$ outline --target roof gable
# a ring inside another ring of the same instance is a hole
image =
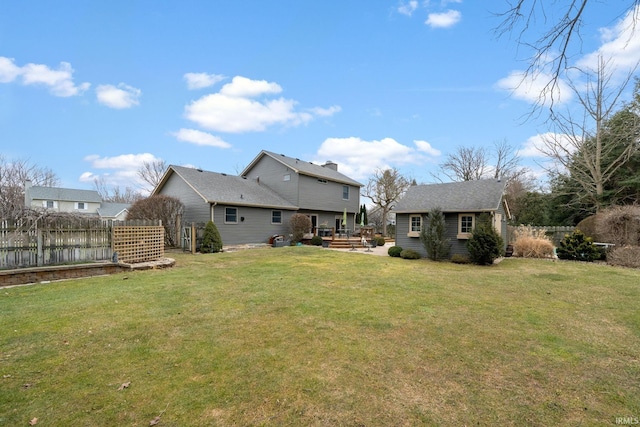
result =
[[[499,209],[505,189],[505,182],[500,180],[478,180],[438,184],[415,185],[410,187],[394,209],[395,213],[413,213],[428,212],[437,207],[444,212],[471,212],[494,211]]]
[[[204,201],[211,203],[277,208],[294,210],[298,209],[268,187],[253,180],[238,176],[206,171],[200,169],[171,165],[152,194],[160,194],[162,188],[173,174],[177,175],[199,195]]]
[[[240,176],[246,176],[262,157],[267,156],[288,167],[301,175],[305,175],[359,187],[364,185],[331,168],[294,158],[264,150],[263,149],[246,168],[241,172]]]

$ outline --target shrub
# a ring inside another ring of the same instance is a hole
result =
[[[318,236],[313,236],[311,240],[311,244],[317,246],[321,246],[323,242],[323,241],[322,237]]]
[[[467,264],[471,263],[471,261],[468,256],[460,254],[453,254],[451,258],[451,262],[458,264]]]
[[[161,220],[165,230],[165,245],[174,247],[178,245],[178,221],[184,211],[184,204],[177,198],[165,195],[155,195],[150,197],[136,201],[128,208],[127,220]]]
[[[585,234],[585,236],[590,237],[595,241],[601,241],[602,239],[598,233],[598,223],[601,219],[603,213],[598,213],[587,217],[580,221],[575,227]]]
[[[640,268],[640,246],[622,246],[620,247],[615,247],[608,252],[607,257],[607,263],[611,265],[633,268]]]
[[[614,207],[606,210],[599,214],[596,226],[598,233],[598,238],[607,243],[612,243],[618,246],[640,246],[640,206],[629,205]]]
[[[420,259],[421,255],[416,251],[411,249],[405,249],[401,251],[400,256],[401,258],[406,259]]]
[[[444,215],[440,208],[433,208],[430,213],[426,225],[422,229],[420,235],[420,239],[426,251],[429,258],[435,261],[441,260],[447,258],[451,249],[450,239],[446,238],[446,227]]]
[[[303,214],[295,214],[291,216],[289,223],[290,232],[292,237],[292,244],[299,242],[303,239],[305,233],[306,233],[310,230],[312,226],[311,219],[307,216]]]
[[[393,246],[388,249],[388,255],[392,257],[400,257],[401,253],[403,250],[403,248],[399,246]]]
[[[546,230],[536,230],[529,226],[519,226],[514,232],[514,241],[513,246],[514,252],[514,256],[529,258],[550,258],[554,256],[554,246],[551,240],[546,235]]]
[[[377,237],[374,237],[377,246],[384,246],[386,242],[384,237],[380,236],[375,236]]]
[[[586,237],[580,230],[576,229],[572,234],[565,235],[565,238],[561,241],[557,251],[558,258],[565,260],[569,260],[586,261],[591,262],[600,258],[601,254],[597,247],[593,244],[593,240],[589,237]]]
[[[478,218],[478,223],[472,232],[471,236],[467,242],[467,247],[470,259],[473,263],[480,265],[490,265],[503,254],[503,239],[498,233],[492,225],[489,216],[484,214]]]
[[[222,245],[222,240],[216,225],[211,220],[205,226],[201,248],[200,249],[201,253],[216,253],[222,251],[223,243]]]

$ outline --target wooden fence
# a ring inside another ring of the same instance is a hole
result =
[[[114,256],[114,252],[118,252],[118,261],[128,263],[143,262],[161,258],[164,254],[163,228],[158,221],[151,223],[107,223],[94,219],[65,218],[61,220],[48,220],[0,221],[0,269],[9,269],[50,265],[112,260]]]

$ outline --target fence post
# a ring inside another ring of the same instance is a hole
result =
[[[192,254],[196,254],[196,229],[195,224],[196,223],[192,222],[191,227],[191,252]]]
[[[36,254],[37,260],[37,266],[40,266],[39,267],[44,265],[44,258],[43,237],[43,230],[40,228],[37,229],[37,234],[36,238],[37,242],[37,250]]]

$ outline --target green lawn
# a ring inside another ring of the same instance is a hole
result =
[[[405,260],[304,247],[288,247],[206,255],[171,254],[177,261],[174,268],[47,284],[0,289],[0,426],[22,426],[37,418],[37,426],[148,426],[153,421],[162,426],[472,426],[615,425],[618,417],[640,418],[640,271],[582,263],[508,259],[492,267]]]

